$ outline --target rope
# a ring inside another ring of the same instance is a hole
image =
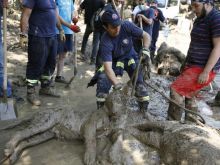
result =
[[[159,93],[164,97],[171,102],[185,111],[192,114],[200,117],[201,119],[201,123],[204,124],[205,124],[205,121],[203,117],[199,114],[198,113],[188,109],[180,105],[175,101],[167,96],[161,91],[155,87],[150,84],[151,83],[145,82],[144,82],[146,85],[150,87],[154,90]],[[197,123],[199,124],[198,121]],[[195,118],[194,120],[196,120]]]

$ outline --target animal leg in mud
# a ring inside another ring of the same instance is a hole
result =
[[[109,152],[112,145],[112,144],[109,138],[107,137],[100,137],[102,138],[97,138],[97,162],[95,163],[102,165],[109,165],[111,164],[109,160]]]
[[[130,128],[129,129],[129,130],[118,131],[120,132],[117,135],[116,139],[113,144],[109,153],[110,161],[113,165],[114,164],[118,165],[123,164],[127,165],[132,164],[150,164],[149,153],[149,148],[132,134],[131,135]],[[136,130],[139,132],[141,131]],[[146,131],[145,133],[142,134],[146,134]]]
[[[192,110],[192,111],[197,113],[198,109],[198,107],[196,103],[196,99],[194,97],[192,98],[185,98],[185,107],[188,109]],[[186,111],[186,116],[187,120],[194,122],[197,122],[195,123],[200,124],[201,121],[199,119],[201,118],[196,118],[198,117],[190,113],[188,113]]]
[[[142,143],[143,143],[147,145],[152,146],[158,149],[159,148],[161,135],[160,131],[152,129],[153,130],[147,130],[140,128],[142,129],[138,128],[140,129],[134,128],[130,128],[129,130],[130,134],[131,134],[138,140]]]
[[[182,115],[183,111],[184,110],[180,110],[182,109],[173,103],[171,102],[169,103],[168,114],[168,119],[171,120],[181,120]],[[183,97],[177,93],[173,90],[171,88],[170,93],[170,98],[172,99],[178,104],[184,107],[185,106],[184,101],[184,97]]]
[[[5,148],[4,152],[6,156],[7,156],[11,155],[14,151],[14,150],[18,144],[22,141],[40,133],[42,133],[53,127],[55,125],[55,121],[51,119],[50,121],[48,117],[48,119],[43,121],[39,120],[37,124],[32,125],[28,128],[25,129],[21,131],[18,131],[10,140],[6,145]]]
[[[96,112],[92,114],[86,122],[82,129],[83,129],[83,134],[85,141],[85,146],[84,163],[87,165],[95,165],[97,160],[96,159],[97,153],[96,155],[97,148],[97,144],[96,140],[97,134],[96,135],[97,127],[101,127],[105,126],[106,122],[108,123],[109,121],[108,116],[103,108],[102,110],[101,110]]]
[[[19,155],[21,154],[23,150],[29,147],[31,147],[38,144],[42,143],[51,139],[54,138],[55,134],[49,131],[46,131],[46,132],[36,135],[26,140],[24,140],[17,145],[14,149],[13,153],[10,156],[9,154],[8,161],[9,159],[9,164],[14,164],[16,160],[17,160]]]

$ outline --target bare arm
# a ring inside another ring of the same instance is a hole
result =
[[[204,69],[204,72],[208,72],[209,73],[213,68],[219,59],[220,57],[220,37],[216,38],[213,38],[213,41],[214,47],[212,51],[208,61]]]
[[[69,28],[70,28],[71,24],[63,20],[62,17],[58,16],[61,24]]]
[[[151,38],[149,34],[144,31],[143,32],[143,48],[149,48],[151,43]]]
[[[59,31],[63,30],[62,29],[61,22],[60,18],[61,18],[58,13],[58,8],[56,8],[56,14],[57,24],[56,25]]]
[[[112,62],[104,62],[104,69],[107,76],[109,78],[113,85],[115,85],[119,83],[119,82],[112,68]]]
[[[136,16],[141,17],[142,17],[142,20],[149,25],[152,25],[153,23],[153,19],[152,18],[148,18],[143,15],[144,14],[139,14]]]
[[[218,38],[213,38],[213,44],[214,46],[212,50],[211,54],[205,67],[203,71],[200,75],[198,79],[198,83],[202,83],[200,84],[207,82],[207,81],[209,77],[208,77],[210,72],[213,68],[219,59],[220,57],[220,37],[216,37]]]
[[[20,27],[21,33],[22,33],[26,34],[28,30],[28,23],[30,16],[32,12],[32,9],[24,7],[22,11],[20,23]]]

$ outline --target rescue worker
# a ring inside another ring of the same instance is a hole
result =
[[[156,43],[159,36],[160,24],[160,22],[165,22],[165,18],[162,11],[158,8],[158,1],[156,0],[151,0],[150,3],[150,8],[153,9],[154,9],[154,17],[153,22],[152,37],[150,49],[150,52],[152,64],[155,64],[155,60],[154,57],[155,59]]]
[[[139,38],[143,38],[143,47],[142,51],[143,55],[147,56],[150,61],[150,54],[149,50],[150,42],[150,37],[148,34],[132,23],[128,21],[121,21],[119,16],[115,10],[107,10],[102,14],[101,20],[106,31],[103,35],[101,40],[100,47],[100,53],[103,61],[103,65],[98,71],[97,89],[96,93],[97,99],[97,103],[98,109],[104,105],[105,98],[108,94],[111,87],[113,84],[113,89],[117,90],[122,89],[123,85],[120,80],[123,75],[124,69],[128,74],[130,79],[134,73],[136,67],[138,63],[137,53],[134,49],[132,39],[134,37]],[[146,88],[143,82],[143,76],[141,72],[139,72],[136,89],[135,95],[138,99],[142,110],[147,110],[149,99],[148,93]]]
[[[56,64],[57,45],[56,28],[56,24],[59,31],[61,40],[65,40],[65,35],[59,20],[55,2],[54,0],[47,0],[49,1],[41,0],[23,0],[22,2],[23,8],[21,16],[20,25],[21,32],[20,35],[20,43],[22,47],[27,40],[28,36],[28,59],[26,71],[27,91],[27,99],[32,105],[39,106],[42,104],[37,94],[36,89],[38,85],[39,79],[41,83],[41,87],[38,94],[54,97],[60,97],[59,93],[58,93],[52,88],[51,81],[52,83],[51,77],[54,72]]]
[[[185,107],[192,110],[197,111],[197,108],[194,99],[197,93],[204,87],[208,85],[215,78],[216,74],[220,69],[220,12],[213,7],[213,0],[192,0],[192,9],[195,13],[197,17],[193,25],[193,28],[191,32],[191,41],[187,55],[186,59],[185,66],[181,74],[177,78],[171,85],[171,98],[181,105],[185,105]],[[171,102],[168,111],[168,118],[178,120],[181,118],[181,114],[177,107]]]

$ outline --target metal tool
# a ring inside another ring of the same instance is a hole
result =
[[[7,31],[7,9],[5,8],[3,8],[3,39],[4,43],[3,45],[4,61],[4,65],[3,82],[3,99],[1,99],[0,108],[0,120],[4,120],[15,119],[16,117],[16,115],[14,107],[14,103],[12,98],[8,98],[8,94],[7,77],[7,39],[6,35]]]
[[[78,71],[77,68],[77,33],[74,33],[74,52],[72,52],[74,57],[73,59],[74,61],[73,60],[74,68],[74,73],[70,80],[69,81],[66,85],[65,88],[70,88],[71,83],[72,83],[76,76]]]

